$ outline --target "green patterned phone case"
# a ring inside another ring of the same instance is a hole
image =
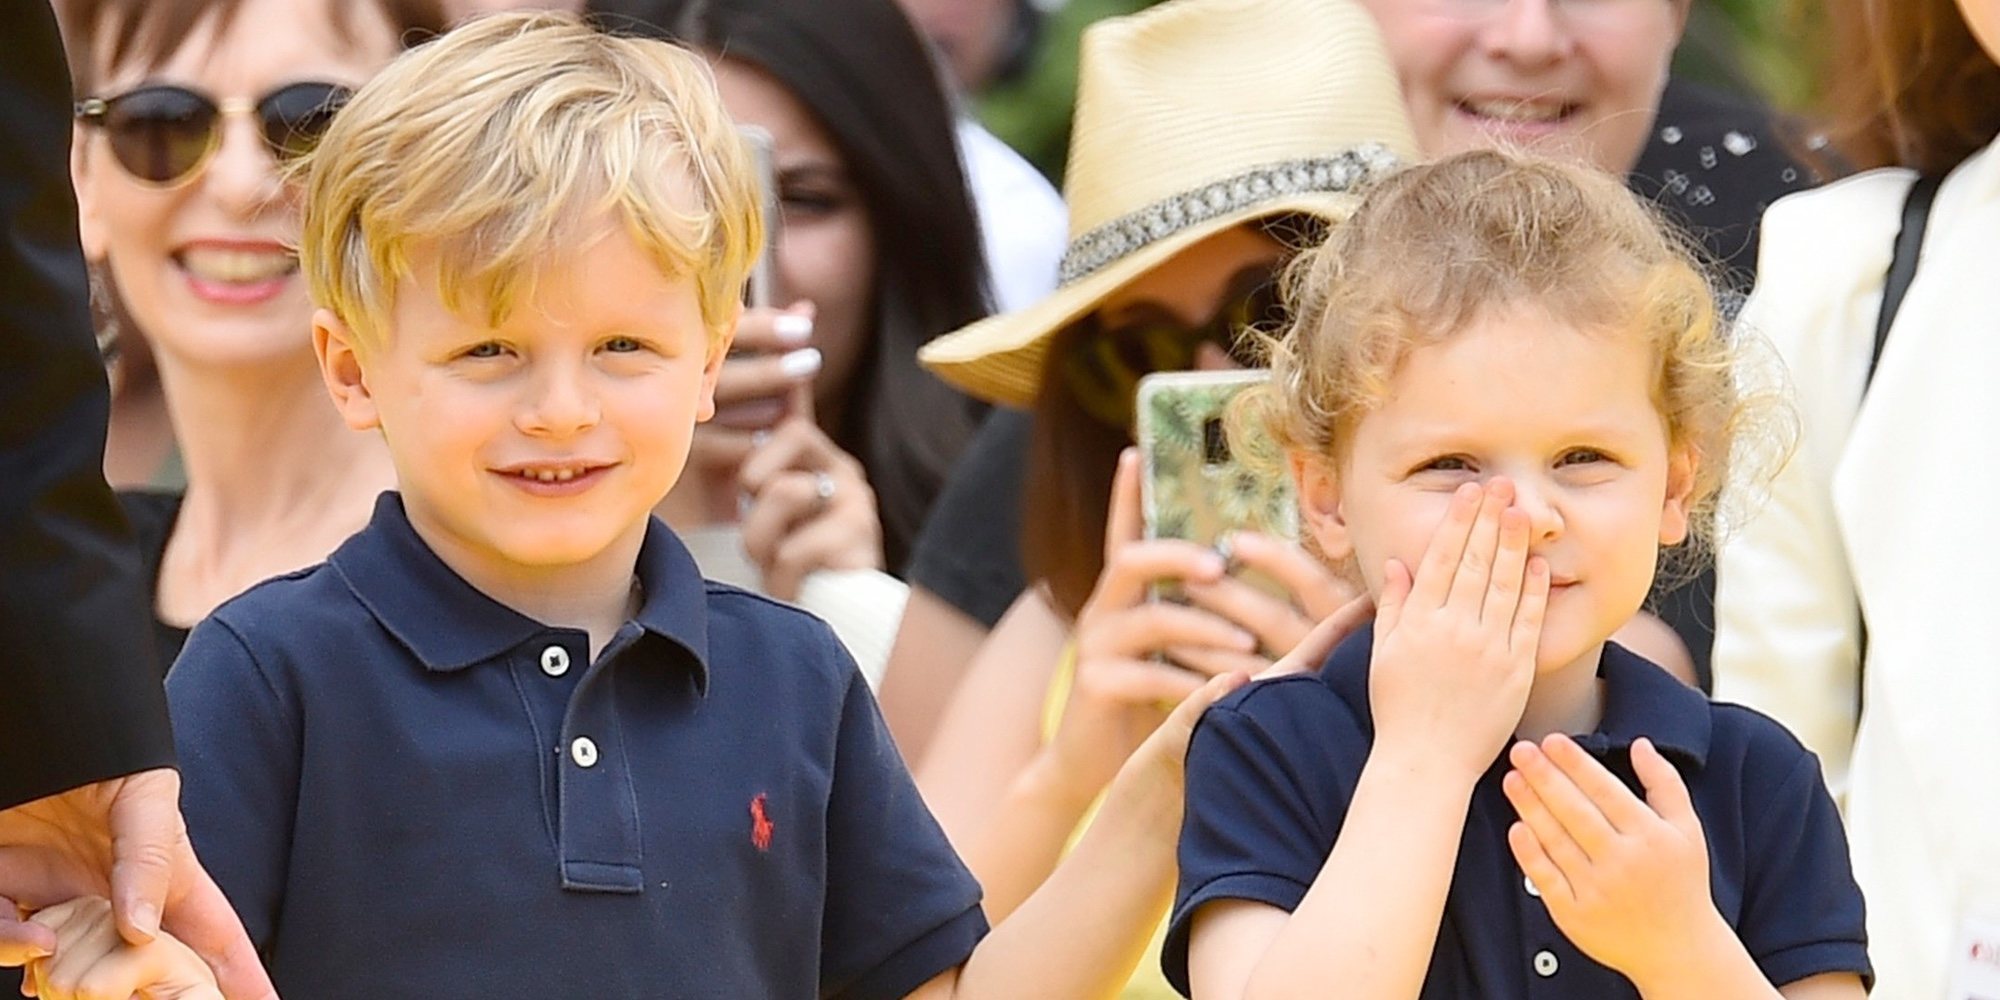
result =
[[[1231,450],[1223,418],[1232,400],[1242,391],[1269,378],[1264,370],[1160,372],[1141,379],[1137,397],[1137,435],[1143,458],[1142,495],[1147,537],[1181,539],[1213,547],[1221,537],[1235,530],[1250,530],[1286,539],[1297,539],[1298,510],[1289,478],[1273,469],[1270,474],[1248,467]],[[1257,573],[1238,573],[1241,578],[1279,596],[1289,598],[1281,586]],[[1158,596],[1173,599],[1178,595],[1163,587]]]

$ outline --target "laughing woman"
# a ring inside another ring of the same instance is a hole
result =
[[[225,599],[266,578],[317,562],[366,521],[375,496],[393,481],[387,455],[375,439],[353,433],[341,423],[321,384],[311,344],[311,307],[292,252],[299,215],[295,192],[281,179],[284,161],[308,148],[335,107],[410,41],[441,29],[442,18],[430,0],[71,0],[60,5],[80,104],[73,166],[85,256],[152,352],[186,469],[186,493],[127,493],[122,496],[154,581],[153,600],[162,661],[171,661],[192,625]]]

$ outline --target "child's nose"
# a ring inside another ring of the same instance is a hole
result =
[[[580,372],[557,370],[542,373],[534,379],[529,397],[519,412],[517,422],[522,432],[537,436],[554,437],[573,436],[595,425],[600,417],[600,407],[595,393],[591,390]]]
[[[1549,542],[1561,537],[1564,527],[1564,520],[1553,489],[1549,485],[1531,477],[1514,479],[1515,495],[1514,505],[1529,516],[1530,537],[1533,542]]]

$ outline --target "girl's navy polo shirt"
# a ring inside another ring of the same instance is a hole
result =
[[[1605,705],[1599,731],[1578,737],[1580,744],[1637,790],[1628,751],[1635,738],[1647,736],[1682,773],[1710,848],[1711,897],[1765,975],[1778,986],[1826,972],[1854,972],[1869,980],[1862,897],[1851,872],[1844,832],[1815,758],[1778,724],[1744,707],[1711,702],[1637,655],[1607,642],[1600,665]],[[1320,672],[1255,683],[1220,701],[1197,725],[1186,762],[1187,806],[1179,850],[1180,882],[1162,961],[1169,978],[1185,995],[1190,918],[1197,907],[1217,899],[1250,899],[1293,912],[1314,882],[1336,838],[1373,738],[1367,684],[1373,633],[1365,630],[1338,647]],[[1638,998],[1626,978],[1586,957],[1561,934],[1511,856],[1505,833],[1518,816],[1500,789],[1507,767],[1504,751],[1476,785],[1422,998]]]
[[[412,531],[398,496],[385,494],[370,525],[318,566],[254,587],[198,626],[168,680],[190,833],[200,857],[238,910],[287,1000],[363,997],[899,997],[967,958],[986,929],[977,887],[920,799],[857,669],[824,623],[784,604],[703,580],[685,549],[661,523],[650,524],[636,568],[643,605],[593,664],[582,631],[546,627],[497,604],[450,571]]]

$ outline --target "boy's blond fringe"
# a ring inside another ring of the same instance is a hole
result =
[[[621,225],[666,274],[692,276],[712,339],[727,331],[763,233],[748,151],[723,109],[712,75],[701,56],[665,42],[606,35],[566,14],[534,13],[483,17],[403,54],[362,89],[338,115],[316,151],[296,167],[304,183],[304,222],[299,253],[311,296],[353,328],[365,351],[383,342],[399,281],[431,281],[454,313],[478,306],[487,325],[500,326],[517,303],[530,296],[539,271]],[[413,274],[417,260],[434,263],[434,273]]]

